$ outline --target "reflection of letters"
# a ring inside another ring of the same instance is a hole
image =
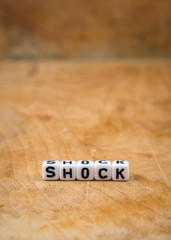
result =
[[[80,162],[83,164],[89,164],[89,161],[86,161],[84,160]]]
[[[57,162],[55,161],[49,160],[48,159],[47,164],[55,164]]]
[[[116,163],[119,164],[119,163],[124,164],[124,161],[122,160],[117,160]]]
[[[107,164],[107,161],[103,160],[100,160],[99,163],[103,164]]]
[[[68,164],[66,163],[72,164],[72,161],[63,161],[63,164]]]

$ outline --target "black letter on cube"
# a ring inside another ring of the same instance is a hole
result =
[[[61,161],[60,164],[60,180],[75,180],[76,178],[76,162],[74,161]]]
[[[43,162],[42,167],[42,178],[45,180],[58,180],[59,178],[59,161],[49,160],[47,160]]]
[[[116,160],[118,161],[113,161],[112,164],[112,178],[113,180],[122,181],[127,181],[129,178],[129,163],[128,161],[120,160]]]
[[[81,160],[77,162],[77,179],[80,180],[93,180],[94,178],[94,163],[93,161]]]
[[[105,160],[97,160],[99,161],[95,161],[95,179],[98,180],[110,180],[111,178],[111,161]]]

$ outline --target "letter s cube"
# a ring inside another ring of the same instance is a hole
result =
[[[46,160],[43,162],[42,169],[42,178],[45,180],[58,180],[59,178],[59,161],[53,160]]]

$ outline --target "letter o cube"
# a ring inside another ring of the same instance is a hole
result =
[[[77,179],[80,180],[93,180],[94,178],[94,162],[92,161],[84,160],[80,160],[82,161],[78,161],[77,164]]]

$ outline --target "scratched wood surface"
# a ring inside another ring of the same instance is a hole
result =
[[[85,0],[22,0],[18,7],[18,0],[0,0],[0,58],[12,58],[16,59],[27,58],[47,58],[51,57],[61,59],[74,59],[106,58],[113,57],[171,57],[171,0],[165,0]]]
[[[117,61],[95,62],[61,62],[49,61],[45,62],[22,61],[14,62],[10,61],[0,63],[0,151],[0,240],[40,239],[51,240],[62,239],[66,240],[89,239],[116,239],[171,239],[171,234],[171,169],[170,165],[171,151],[171,61]],[[62,181],[46,182],[41,179],[41,164],[44,159],[70,159],[74,160],[87,159],[93,160],[100,159],[126,159],[130,161],[131,169],[131,177],[129,182],[106,182],[90,181],[84,182],[78,181],[66,182]]]

